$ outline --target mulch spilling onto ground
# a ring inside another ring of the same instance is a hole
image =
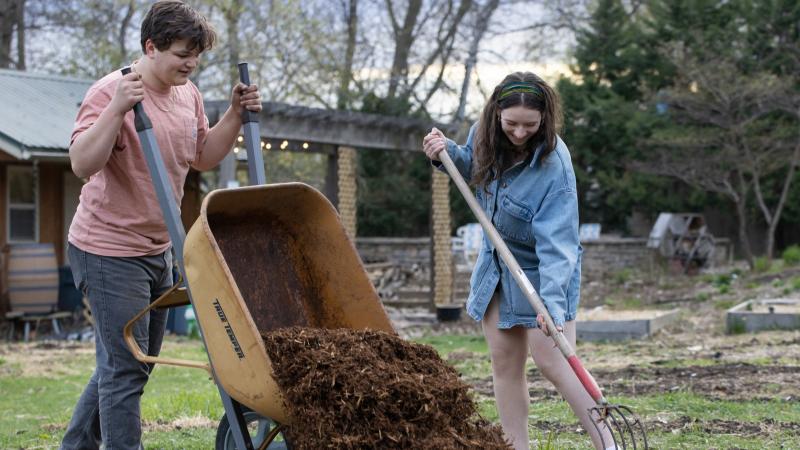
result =
[[[334,330],[295,327],[282,329],[263,335],[267,352],[272,362],[273,376],[286,398],[288,411],[294,422],[284,433],[295,449],[339,448],[344,449],[508,449],[499,426],[493,425],[478,415],[467,385],[460,380],[457,372],[443,361],[433,348],[405,341],[394,335],[378,331],[342,329]]]

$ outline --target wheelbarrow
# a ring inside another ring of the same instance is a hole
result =
[[[257,116],[247,111],[243,115],[250,179],[253,186],[215,190],[207,195],[202,204],[199,218],[185,234],[152,129],[140,103],[134,107],[137,130],[170,235],[180,273],[185,285],[180,281],[127,324],[124,331],[127,344],[138,361],[205,369],[217,384],[225,411],[217,433],[216,448],[287,448],[288,443],[272,442],[285,424],[291,423],[285,398],[272,376],[272,367],[260,334],[284,327],[297,326],[328,328],[372,329],[394,333],[393,327],[333,206],[320,192],[303,183],[264,184],[264,168],[260,150]],[[133,324],[152,309],[187,305],[193,307],[209,359],[209,363],[148,356],[141,351],[132,334]],[[240,64],[240,79],[249,85],[246,64]],[[256,435],[252,437],[247,428],[257,423]]]

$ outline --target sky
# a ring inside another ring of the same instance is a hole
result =
[[[546,10],[526,5],[525,15],[521,17],[517,8],[502,7],[496,11],[487,35],[482,42],[478,64],[472,76],[468,99],[467,117],[476,117],[485,102],[486,97],[505,75],[515,71],[531,71],[554,84],[560,76],[570,76],[568,64],[568,50],[572,39],[547,35],[536,35],[529,31],[508,32],[507,28],[521,27],[523,23],[541,20]],[[436,119],[445,121],[453,116],[458,106],[459,93],[440,90],[427,105],[427,109]],[[39,32],[35,40],[28,43],[29,53],[49,56],[48,51],[66,45],[63,41],[59,42],[56,34]],[[463,63],[459,61],[449,66],[445,72],[445,81],[456,91],[460,90],[464,75]],[[62,55],[62,59],[49,57],[40,58],[35,69],[45,72],[57,72],[57,65],[63,62],[63,56],[76,57],[73,51]],[[386,78],[388,68],[363,70],[362,76],[367,77],[381,76]],[[138,44],[138,29],[132,30],[130,42],[132,51]],[[537,41],[547,43],[548,47],[535,52],[530,51]],[[440,69],[431,66],[428,73],[431,82]],[[467,43],[462,41],[456,44],[463,49]],[[544,56],[533,57],[530,53],[536,53]],[[212,92],[209,96],[214,98],[219,97]],[[365,25],[371,25],[367,18]],[[391,53],[385,56],[391,59]],[[386,65],[391,61],[383,61]],[[389,33],[388,29],[381,32]]]
[[[467,117],[475,117],[494,87],[508,74],[518,71],[530,71],[540,76],[549,83],[555,84],[560,77],[572,77],[569,65],[569,53],[573,38],[568,35],[558,36],[537,36],[528,31],[504,32],[501,28],[499,33],[486,37],[481,44],[476,71],[473,75],[468,97]],[[455,113],[458,103],[458,95],[440,92],[432,98],[431,104],[428,110],[435,116],[450,117]],[[445,77],[450,85],[459,88],[463,82],[464,70],[463,64],[459,63],[454,65],[445,72]],[[512,24],[520,21],[507,17],[516,12],[500,9],[492,21]],[[547,41],[548,47],[535,52],[529,49],[535,45],[535,40]]]

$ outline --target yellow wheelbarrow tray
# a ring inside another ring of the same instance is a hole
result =
[[[211,191],[203,201],[200,216],[187,234],[183,255],[188,285],[191,291],[198,322],[203,331],[209,357],[218,382],[232,398],[256,412],[284,424],[290,423],[283,397],[272,376],[271,364],[260,334],[280,328],[294,326],[329,328],[371,329],[394,332],[390,321],[351,241],[347,236],[334,208],[321,193],[304,183],[285,183]],[[132,335],[132,325],[150,309],[188,304],[188,297],[176,285],[126,326],[125,335],[129,346],[139,361],[210,369],[206,363],[147,356],[142,353]]]

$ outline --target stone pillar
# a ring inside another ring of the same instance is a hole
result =
[[[345,147],[338,147],[338,210],[343,225],[347,233],[351,240],[355,241],[357,229],[357,220],[356,216],[357,210],[357,191],[356,187],[357,155],[355,148]]]
[[[433,169],[432,182],[432,226],[433,254],[433,299],[435,305],[452,304],[453,277],[453,262],[451,242],[451,231],[449,196],[449,175]]]

